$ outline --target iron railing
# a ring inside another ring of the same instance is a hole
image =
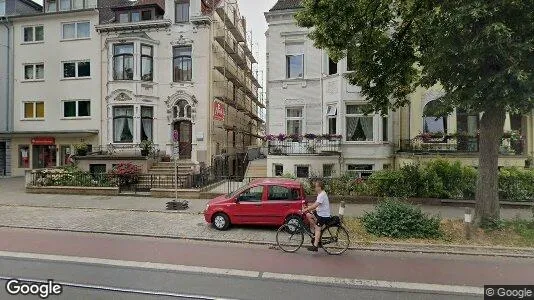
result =
[[[269,155],[335,155],[341,153],[341,140],[304,140],[300,141],[268,141],[268,151]]]

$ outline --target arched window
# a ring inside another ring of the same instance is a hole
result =
[[[442,133],[447,134],[447,117],[442,115],[441,116],[437,114],[439,102],[435,101],[431,101],[425,105],[423,112],[423,133]]]
[[[173,117],[176,118],[187,118],[191,119],[192,117],[192,109],[191,107],[186,100],[180,100],[173,109]]]

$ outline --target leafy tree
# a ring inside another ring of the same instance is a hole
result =
[[[318,48],[326,49],[334,61],[348,55],[356,71],[347,76],[350,82],[361,87],[363,95],[369,100],[370,111],[383,111],[394,110],[409,103],[409,97],[418,88],[442,87],[444,95],[437,100],[439,113],[451,113],[455,107],[473,113],[483,113],[480,126],[480,148],[479,177],[477,182],[475,223],[479,224],[485,219],[499,219],[498,184],[498,153],[504,125],[506,112],[525,113],[534,108],[534,1],[508,0],[303,0],[303,8],[296,16],[299,26],[312,28],[310,35]]]

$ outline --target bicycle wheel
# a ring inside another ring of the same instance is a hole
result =
[[[304,235],[303,231],[298,228],[296,230],[294,225],[284,224],[279,228],[277,232],[276,239],[278,246],[285,252],[290,252],[288,253],[296,252],[302,245],[304,241]]]
[[[340,225],[332,225],[334,226],[329,226],[323,229],[321,237],[322,247],[328,254],[333,255],[339,255],[345,252],[348,248],[350,244],[349,234],[345,228]]]

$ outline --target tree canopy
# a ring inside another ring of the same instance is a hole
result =
[[[296,16],[299,26],[312,28],[310,36],[315,42],[316,47],[325,49],[335,61],[347,55],[355,69],[348,77],[352,85],[359,85],[374,111],[385,111],[406,105],[409,101],[409,96],[419,86],[429,88],[439,83],[445,92],[439,100],[441,112],[450,112],[455,106],[475,113],[497,108],[513,112],[526,112],[534,107],[534,1],[512,0],[303,0],[304,8]]]

